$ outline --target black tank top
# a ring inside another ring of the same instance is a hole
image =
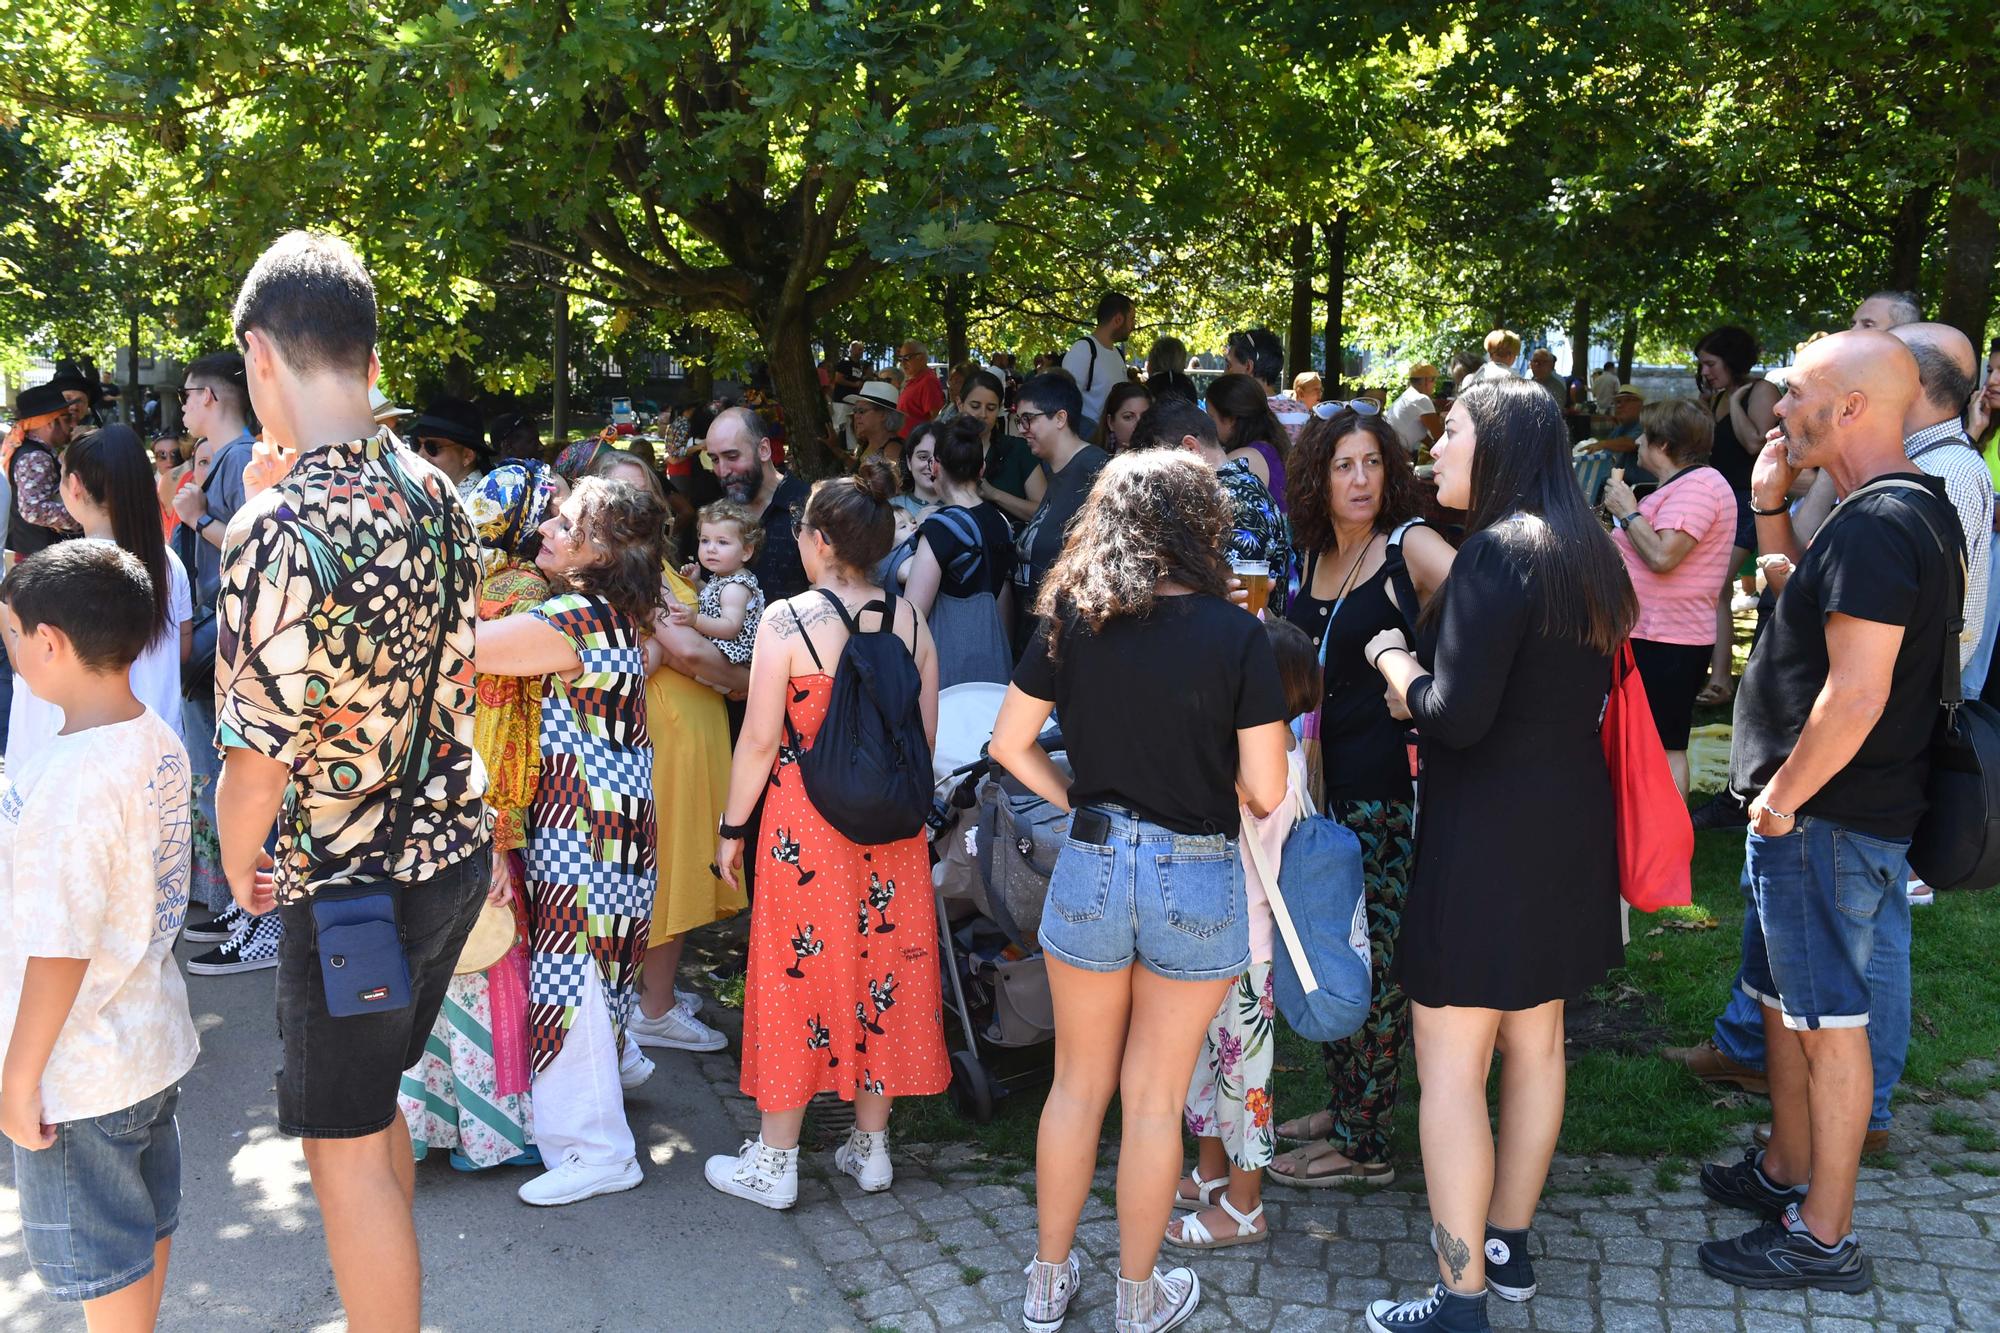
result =
[[[1752,473],[1755,461],[1755,451],[1746,452],[1736,434],[1733,417],[1726,409],[1722,415],[1714,420],[1714,436],[1710,462],[1735,492],[1746,493],[1750,490]]]
[[[1391,570],[1389,561],[1337,603],[1314,598],[1310,592],[1319,554],[1309,556],[1301,588],[1287,615],[1321,649],[1324,638],[1324,697],[1319,718],[1326,801],[1351,800],[1409,801],[1413,798],[1406,739],[1407,725],[1389,715],[1382,676],[1365,659],[1362,649],[1378,632],[1391,627],[1408,631],[1408,620],[1387,594]]]
[[[20,490],[15,478],[19,463],[31,453],[38,452],[54,459],[54,452],[37,440],[24,440],[16,449],[8,468],[10,509],[5,547],[23,557],[36,553],[60,542],[68,535],[54,528],[33,523],[26,518],[20,507]]]

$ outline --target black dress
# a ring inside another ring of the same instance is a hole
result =
[[[1517,1011],[1582,994],[1623,962],[1611,791],[1598,726],[1610,679],[1610,658],[1591,648],[1539,631],[1540,591],[1494,529],[1468,538],[1439,592],[1439,612],[1422,626],[1417,657],[1433,673],[1413,683],[1407,699],[1422,740],[1416,863],[1403,920],[1395,973],[1413,1002]]]

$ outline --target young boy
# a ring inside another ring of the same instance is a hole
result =
[[[13,666],[40,697],[60,706],[67,725],[0,788],[0,1124],[12,1149],[27,1253],[43,1285],[58,1301],[81,1301],[90,1330],[150,1330],[156,1323],[180,1197],[180,1150],[175,1114],[179,1082],[199,1050],[183,981],[171,951],[187,905],[190,818],[188,757],[174,730],[140,703],[129,686],[129,668],[151,635],[154,591],[138,559],[107,540],[63,542],[19,563],[0,585],[0,625]]]

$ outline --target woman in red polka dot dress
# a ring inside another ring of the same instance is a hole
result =
[[[855,1130],[835,1154],[835,1164],[871,1193],[888,1189],[893,1178],[885,1134],[893,1098],[942,1092],[950,1078],[942,1027],[938,946],[927,849],[923,835],[871,847],[849,842],[821,817],[805,790],[796,760],[813,746],[829,703],[835,670],[852,624],[873,632],[885,619],[883,592],[867,578],[892,544],[896,470],[880,459],[865,460],[854,476],[818,482],[798,524],[797,544],[813,589],[768,609],[757,631],[743,728],[736,751],[717,855],[719,873],[734,884],[744,855],[743,828],[761,795],[764,799],[745,998],[741,1085],[762,1111],[761,1133],[735,1154],[709,1158],[705,1177],[717,1189],[776,1209],[796,1202],[798,1142],[807,1102],[821,1091],[855,1102]],[[898,598],[886,612],[918,667],[925,732],[934,740],[937,720],[937,661],[928,627],[911,603]]]

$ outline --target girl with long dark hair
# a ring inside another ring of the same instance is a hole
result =
[[[134,694],[179,733],[181,729],[180,670],[191,643],[192,598],[188,574],[164,543],[152,458],[133,430],[116,424],[75,440],[64,452],[60,494],[65,506],[82,526],[84,537],[110,540],[135,555],[153,581],[154,601],[147,647],[131,666],[130,679]],[[23,681],[16,680],[9,720],[7,763],[13,771],[63,726],[62,710],[36,697]]]
[[[1384,628],[1363,650],[1389,685],[1392,707],[1414,718],[1422,743],[1422,818],[1394,973],[1410,999],[1421,1092],[1419,1124],[1440,1280],[1428,1297],[1408,1302],[1376,1301],[1366,1315],[1376,1333],[1485,1327],[1486,1293],[1521,1302],[1536,1291],[1526,1241],[1562,1120],[1565,1082],[1563,1002],[1599,983],[1622,959],[1611,785],[1597,730],[1615,653],[1637,617],[1636,600],[1622,560],[1574,481],[1562,413],[1548,393],[1527,381],[1495,380],[1472,385],[1453,405],[1435,455],[1440,504],[1468,510],[1467,537],[1441,587],[1420,616],[1415,649],[1400,628]],[[1503,1055],[1497,1153],[1488,1118],[1486,1077],[1495,1051]]]
[[[1244,808],[1262,817],[1278,807],[1287,790],[1285,698],[1269,636],[1257,620],[1225,600],[1229,571],[1221,552],[1234,512],[1208,466],[1180,450],[1143,449],[1111,459],[1091,491],[1038,595],[1040,619],[997,719],[988,753],[1038,796],[1074,813],[1070,837],[1055,866],[1040,928],[1055,1016],[1057,1072],[1040,1123],[1037,1151],[1038,1250],[1029,1270],[1023,1325],[1033,1331],[1059,1329],[1082,1273],[1071,1247],[1099,1153],[1102,1120],[1114,1091],[1124,1118],[1117,1205],[1120,1257],[1115,1326],[1123,1333],[1154,1333],[1184,1321],[1200,1298],[1192,1269],[1156,1270],[1181,1161],[1181,1113],[1208,1024],[1250,961],[1247,896],[1235,843]],[[1059,708],[1074,780],[1054,765],[1035,738]]]
[[[1760,349],[1754,335],[1739,326],[1724,326],[1709,332],[1696,344],[1697,380],[1714,423],[1710,464],[1722,474],[1736,498],[1736,534],[1716,614],[1717,635],[1710,662],[1709,678],[1697,701],[1712,706],[1728,702],[1733,696],[1733,621],[1730,588],[1741,566],[1757,550],[1755,520],[1751,512],[1750,477],[1766,436],[1776,423],[1774,408],[1780,396],[1779,387],[1752,373]]]
[[[1229,459],[1242,459],[1270,492],[1283,511],[1287,505],[1286,457],[1291,437],[1272,410],[1266,390],[1258,380],[1247,374],[1224,374],[1210,383],[1207,400],[1208,413],[1214,418]]]

